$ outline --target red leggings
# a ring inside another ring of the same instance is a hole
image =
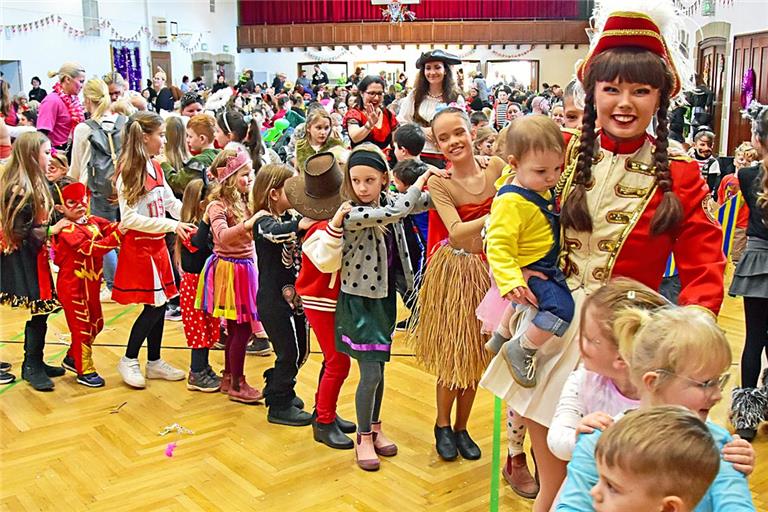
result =
[[[317,417],[318,423],[328,424],[333,422],[336,417],[336,407],[341,388],[350,370],[350,360],[349,356],[336,350],[335,343],[335,313],[305,309],[305,314],[319,342],[324,358],[317,392],[315,396]]]

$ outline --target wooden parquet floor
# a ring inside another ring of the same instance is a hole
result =
[[[141,510],[164,511],[307,511],[489,511],[493,420],[493,398],[487,391],[479,391],[469,430],[484,452],[481,460],[446,463],[439,459],[433,447],[434,403],[434,378],[419,368],[398,338],[395,342],[395,356],[387,368],[385,397],[382,416],[387,433],[401,448],[396,458],[384,459],[379,473],[366,473],[356,468],[353,451],[332,450],[312,441],[311,427],[293,428],[268,424],[264,406],[248,406],[231,402],[222,395],[187,391],[183,382],[149,381],[146,390],[131,390],[123,384],[115,368],[138,308],[105,304],[107,326],[97,342],[95,361],[108,386],[94,390],[76,384],[71,374],[58,379],[53,393],[36,393],[23,383],[0,387],[0,511],[134,511]],[[0,319],[0,359],[12,362],[18,377],[22,355],[23,314],[3,309]],[[758,510],[768,510],[768,432],[763,432],[754,443],[759,462],[750,482]],[[180,323],[166,322],[163,357],[182,369],[190,363]],[[736,361],[740,355],[743,332],[741,302],[727,297],[720,323],[728,332]],[[311,406],[321,360],[315,340],[312,355],[298,377],[297,393]],[[66,325],[62,314],[50,319],[46,359],[58,364],[67,347]],[[341,393],[339,411],[344,418],[354,419],[354,393],[358,374],[355,366]],[[532,503],[516,496],[501,480],[499,510],[529,511]],[[248,357],[245,369],[252,383],[262,385],[261,373],[271,365],[271,358]],[[174,422],[194,431],[194,435],[159,437],[158,432]],[[725,425],[726,405],[721,403],[713,413],[714,420]],[[223,351],[212,351],[212,366],[221,368]],[[179,443],[172,458],[164,456],[167,443]]]

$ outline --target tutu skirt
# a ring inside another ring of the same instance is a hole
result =
[[[258,320],[256,301],[258,285],[258,273],[253,259],[243,259],[220,257],[214,254],[206,262],[199,279],[195,301],[195,308],[203,310],[212,316],[242,323]]]
[[[491,274],[491,283],[490,288],[476,310],[477,317],[482,323],[482,332],[488,334],[492,333],[497,329],[506,310],[511,303],[501,296],[498,288]]]

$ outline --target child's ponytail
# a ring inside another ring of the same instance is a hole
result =
[[[208,193],[209,186],[201,179],[194,179],[186,185],[182,198],[182,204],[179,221],[197,225],[202,218],[201,211],[201,204],[205,199]],[[181,256],[183,241],[177,236],[175,241],[174,262],[181,269]]]
[[[125,127],[125,136],[114,180],[119,176],[122,178],[123,186],[122,194],[129,206],[134,206],[146,192],[145,186],[147,175],[146,165],[150,158],[144,145],[143,134],[151,134],[162,126],[163,120],[158,114],[141,110],[130,117]]]
[[[256,116],[252,114],[248,114],[244,116],[244,120],[247,124],[247,135],[243,143],[247,150],[252,161],[253,169],[257,175],[262,165],[262,159],[265,153],[264,145],[262,141],[261,130]]]
[[[636,347],[635,342],[638,334],[643,327],[648,324],[651,318],[651,312],[638,308],[627,308],[617,313],[613,326],[613,332],[618,343],[619,351],[623,359],[629,363],[631,368],[634,360]]]

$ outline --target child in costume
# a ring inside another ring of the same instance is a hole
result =
[[[129,117],[117,170],[119,174],[116,184],[122,226],[126,231],[118,259],[111,299],[120,304],[142,304],[143,308],[132,327],[125,354],[118,363],[118,369],[125,383],[134,388],[145,388],[146,382],[137,358],[142,344],[147,340],[147,360],[146,379],[182,380],[186,373],[161,360],[161,347],[167,301],[178,295],[173,275],[171,258],[165,241],[165,234],[173,232],[184,240],[194,232],[195,226],[166,217],[166,212],[178,219],[182,202],[175,198],[171,189],[165,180],[161,166],[152,158],[160,153],[164,140],[164,124],[160,115],[150,112],[138,112]]]
[[[717,202],[721,206],[735,196],[739,196],[739,201],[737,218],[735,226],[731,251],[731,260],[735,265],[740,260],[741,254],[745,251],[747,240],[746,229],[748,225],[749,213],[749,207],[738,193],[740,192],[738,175],[741,169],[751,166],[754,161],[758,159],[758,154],[755,148],[748,142],[744,142],[736,148],[735,152],[734,163],[735,172],[727,175],[723,177],[718,188],[717,195]]]
[[[251,321],[257,320],[256,297],[258,280],[252,232],[256,217],[249,214],[248,198],[254,178],[251,160],[245,151],[237,150],[233,155],[231,151],[223,151],[211,166],[216,172],[218,182],[211,194],[206,212],[209,220],[214,244],[213,255],[207,259],[199,280],[195,305],[212,316],[227,319],[227,336],[225,344],[225,366],[222,374],[221,391],[228,394],[230,400],[245,403],[256,403],[262,399],[262,393],[248,384],[243,373],[246,348],[251,332]]]
[[[181,269],[180,308],[186,342],[191,349],[190,371],[187,382],[187,389],[192,391],[215,392],[220,389],[220,380],[209,364],[209,350],[220,338],[220,320],[195,307],[195,301],[200,274],[213,249],[210,230],[210,223],[205,214],[212,186],[202,179],[193,179],[186,186],[182,200],[181,221],[197,224],[197,230],[187,241],[177,238],[175,247],[176,263]]]
[[[350,155],[344,179],[343,194],[352,199],[353,207],[344,220],[341,289],[336,312],[336,349],[357,360],[360,371],[360,380],[355,399],[358,424],[357,442],[355,447],[358,466],[367,471],[378,471],[380,463],[377,455],[394,456],[398,447],[383,434],[380,417],[384,386],[384,365],[389,359],[396,318],[396,293],[394,280],[397,266],[402,267],[409,287],[413,287],[414,278],[401,220],[412,211],[426,209],[430,206],[429,196],[421,192],[431,172],[424,173],[405,194],[392,195],[387,192],[390,180],[388,167],[384,154],[374,144],[364,143],[357,146]]]
[[[491,357],[484,348],[485,338],[475,311],[490,287],[488,266],[483,256],[481,232],[490,212],[491,203],[496,193],[495,182],[500,176],[503,163],[498,157],[493,157],[488,167],[481,169],[473,158],[470,120],[462,108],[448,107],[437,113],[432,121],[433,138],[446,159],[451,162],[453,175],[449,181],[434,177],[429,180],[429,190],[436,209],[431,210],[426,254],[428,262],[419,294],[417,309],[418,322],[409,326],[408,338],[413,347],[418,361],[437,377],[437,414],[434,430],[437,452],[443,460],[455,460],[460,452],[463,458],[473,461],[481,457],[480,449],[470,436],[467,427],[479,380]],[[450,419],[455,402],[456,406],[455,423]],[[502,165],[490,165],[497,161]]]
[[[512,93],[512,89],[506,85],[501,85],[496,91],[496,101],[494,105],[492,118],[493,120],[493,126],[498,132],[509,123],[510,119],[508,111],[510,109],[511,105],[509,98]]]
[[[256,220],[253,230],[260,276],[257,300],[260,318],[272,343],[276,356],[274,367],[264,371],[265,384],[264,396],[268,411],[268,422],[291,426],[302,426],[311,424],[312,415],[303,410],[304,402],[295,394],[294,387],[299,369],[305,362],[309,352],[307,323],[301,300],[295,289],[295,283],[301,261],[299,240],[303,234],[315,221],[309,218],[303,218],[292,211],[284,189],[285,182],[294,175],[294,169],[283,164],[269,164],[261,168],[254,183],[252,209],[260,217]]]
[[[53,390],[54,384],[50,378],[64,375],[64,369],[48,365],[43,360],[48,315],[60,308],[54,289],[46,244],[48,237],[57,234],[71,222],[64,218],[49,226],[53,202],[49,192],[44,173],[51,159],[51,144],[46,136],[38,132],[28,132],[18,137],[14,144],[10,159],[0,173],[0,305],[27,309],[31,315],[24,328],[24,360],[22,364],[22,377],[37,391]],[[7,371],[11,366],[2,366]]]
[[[331,117],[325,109],[319,107],[311,109],[308,113],[304,131],[304,137],[300,139],[296,142],[296,168],[300,171],[304,171],[306,161],[309,157],[317,153],[327,151],[337,147],[334,151],[338,151],[343,145],[342,141],[334,136],[331,129],[332,125]]]
[[[90,387],[103,387],[105,382],[95,369],[92,356],[92,344],[104,326],[100,297],[104,255],[119,246],[122,238],[118,222],[111,222],[100,217],[87,215],[88,199],[86,186],[78,181],[58,189],[55,209],[71,223],[53,237],[54,262],[59,268],[56,284],[59,300],[63,307],[71,337],[71,343],[61,367],[77,374],[77,383]]]
[[[296,291],[301,297],[306,316],[315,334],[323,354],[323,361],[315,401],[315,412],[312,424],[314,440],[335,449],[352,449],[355,443],[345,435],[356,432],[356,424],[338,417],[336,410],[340,390],[350,370],[350,359],[348,355],[337,350],[335,344],[335,312],[341,285],[340,272],[341,268],[343,224],[344,216],[352,209],[348,202],[343,204],[340,193],[343,175],[333,154],[325,152],[314,155],[307,160],[305,171],[302,175],[289,178],[285,184],[286,195],[293,208],[301,214],[319,221],[307,230],[302,246],[302,263],[296,282]]]
[[[486,254],[500,295],[509,300],[521,300],[530,305],[525,315],[531,318],[531,325],[519,328],[514,338],[507,342],[512,336],[507,326],[515,306],[508,306],[500,326],[486,346],[491,352],[496,353],[501,349],[516,382],[525,387],[533,387],[536,381],[534,356],[539,347],[554,336],[563,336],[573,318],[574,303],[562,272],[557,266],[560,249],[560,227],[553,189],[561,175],[565,147],[560,129],[552,120],[542,116],[530,116],[513,121],[507,134],[507,149],[514,175],[507,178],[494,199],[486,235]],[[526,281],[523,276],[522,267],[544,274],[545,278],[533,276]]]

